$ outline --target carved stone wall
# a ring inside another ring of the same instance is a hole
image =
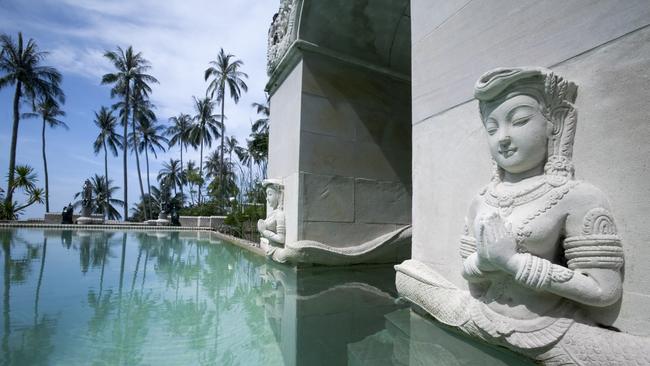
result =
[[[340,246],[359,244],[408,224],[411,220],[410,165],[411,158],[410,113],[410,84],[369,70],[364,70],[333,59],[304,53],[302,59],[271,98],[271,124],[269,160],[269,175],[283,180],[285,187],[285,211],[287,219],[287,242],[299,240],[313,240]]]
[[[309,240],[325,244],[329,247],[352,248],[409,225],[411,221],[411,159],[410,56],[409,1],[403,0],[354,1],[336,0],[326,2],[307,0],[283,0],[269,32],[269,67],[270,79],[267,89],[271,97],[269,156],[269,177],[282,180],[285,190],[286,243]],[[399,258],[407,258],[411,249],[405,247]],[[291,42],[284,51],[285,39]]]
[[[492,171],[484,129],[478,115],[478,103],[472,99],[473,84],[482,72],[498,66],[535,65],[548,67],[581,85],[576,105],[580,112],[574,155],[576,178],[588,181],[607,192],[624,246],[626,262],[623,300],[605,310],[594,311],[598,320],[632,334],[650,335],[650,315],[644,310],[650,308],[650,246],[646,243],[650,237],[650,185],[649,142],[650,88],[650,9],[646,1],[600,1],[544,2],[526,1],[480,2],[412,0],[413,158],[413,258],[426,263],[458,287],[467,287],[461,276],[461,262],[458,256],[459,241],[470,200],[490,178]]]

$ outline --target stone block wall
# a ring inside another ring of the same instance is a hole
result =
[[[484,130],[478,114],[478,104],[472,97],[474,83],[482,73],[495,67],[531,65],[548,67],[578,84],[578,125],[574,153],[577,179],[586,180],[602,189],[610,199],[626,256],[623,302],[598,313],[602,321],[634,334],[650,335],[650,274],[649,268],[650,208],[650,125],[650,7],[646,0],[608,1],[470,1],[412,0],[412,13],[413,187],[413,257],[432,266],[456,285],[465,286],[460,274],[459,240],[470,201],[491,178],[491,164]]]
[[[287,226],[287,241],[314,240],[335,246],[348,246],[358,244],[411,223],[411,183],[410,82],[387,74],[350,64],[338,59],[305,51],[301,53],[301,59],[271,98],[271,123],[269,161],[269,177],[283,179],[285,187],[285,210]]]
[[[45,213],[43,222],[49,224],[61,224],[62,218],[62,213],[60,212],[52,212],[48,213]],[[98,214],[92,214],[91,217],[94,218],[102,219],[104,215]],[[75,221],[82,215],[77,214],[73,214],[72,219],[73,222],[77,222]]]
[[[190,227],[201,227],[205,228],[208,227],[214,230],[218,230],[223,224],[225,216],[180,216],[179,221],[181,226]]]

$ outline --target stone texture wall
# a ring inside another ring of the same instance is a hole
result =
[[[574,154],[577,178],[589,181],[603,190],[610,200],[626,254],[624,293],[622,302],[604,311],[598,310],[600,319],[633,334],[650,335],[650,271],[647,262],[650,258],[650,224],[650,166],[650,87],[650,7],[646,0],[570,1],[448,1],[412,0],[413,189],[413,257],[434,267],[459,286],[464,286],[458,249],[465,214],[472,198],[491,178],[491,167],[485,133],[479,118],[477,102],[472,99],[473,84],[482,73],[497,66],[535,65],[549,67],[579,85],[577,105],[579,117]]]
[[[327,244],[345,246],[359,244],[411,222],[411,187],[410,82],[326,56],[304,52],[300,61],[271,98],[271,127],[269,159],[269,177],[282,178],[285,185],[285,207],[288,242],[306,239],[319,241]]]

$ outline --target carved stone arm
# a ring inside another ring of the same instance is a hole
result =
[[[278,214],[276,217],[276,227],[277,233],[269,230],[264,230],[261,235],[265,237],[272,241],[281,244],[285,244],[285,221],[284,214]]]
[[[516,281],[522,285],[538,290],[545,290],[586,305],[595,306],[607,306],[616,302],[622,294],[622,280],[620,270],[624,262],[620,239],[615,235],[590,235],[567,238],[564,242],[565,255],[567,262],[568,268],[535,256],[528,253],[515,255],[508,266]]]
[[[460,254],[463,261],[463,267],[462,276],[470,283],[479,283],[487,281],[486,273],[496,270],[496,268],[485,261],[481,261],[476,251],[476,239],[468,235],[462,235],[460,241]]]

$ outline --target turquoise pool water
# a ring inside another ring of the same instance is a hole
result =
[[[3,268],[2,275],[3,291],[0,363],[4,365],[476,365],[520,365],[528,362],[505,351],[471,342],[438,326],[395,301],[394,272],[390,266],[338,269],[316,268],[297,270],[269,263],[261,257],[204,233],[170,232],[69,231],[32,229],[0,229]]]

